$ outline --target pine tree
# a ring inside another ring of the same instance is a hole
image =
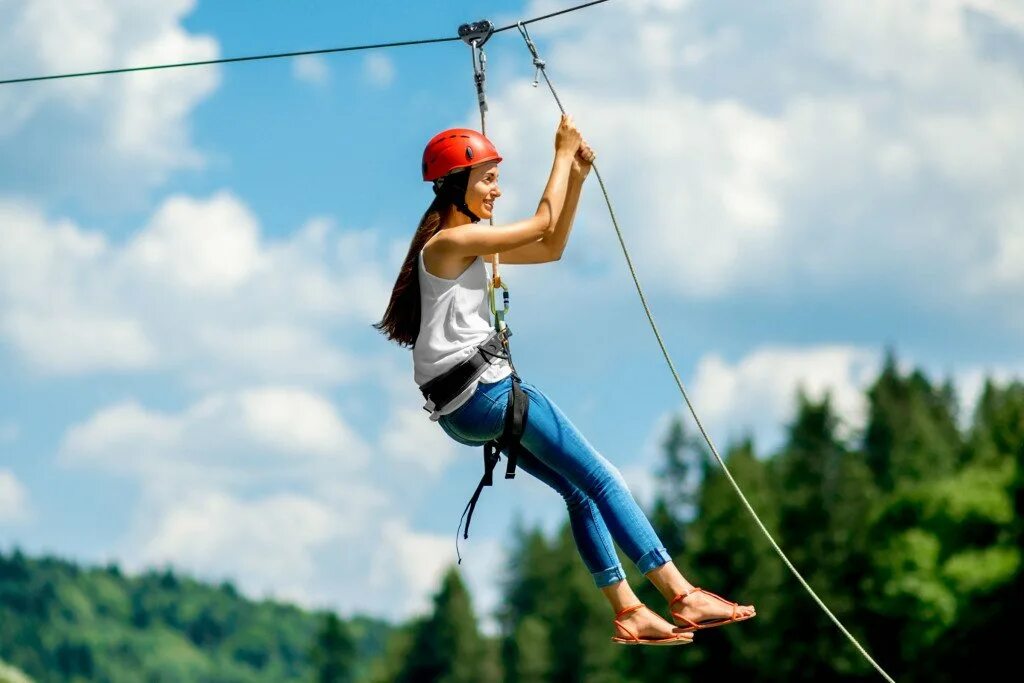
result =
[[[859,453],[850,453],[837,434],[838,419],[832,408],[829,394],[817,403],[798,392],[797,413],[790,427],[786,445],[771,463],[779,491],[780,535],[784,551],[802,576],[836,616],[855,632],[864,633],[856,618],[861,596],[860,582],[868,564],[866,533],[862,531],[876,496],[870,471]],[[771,621],[785,644],[776,655],[774,668],[780,680],[823,680],[837,677],[841,673],[866,674],[864,662],[797,580],[787,581],[784,595],[787,602]]]
[[[354,643],[347,627],[334,613],[328,613],[324,618],[322,625],[317,635],[311,658],[316,672],[316,683],[349,683],[354,680],[353,671],[356,657]]]
[[[889,351],[881,374],[869,391],[869,416],[864,443],[865,456],[881,490],[888,491],[898,486],[949,475],[954,471],[959,461],[962,448],[955,417],[957,411],[953,392],[949,387],[936,389],[919,370],[905,377],[900,374],[894,354]]]
[[[433,599],[434,606],[432,615],[418,624],[413,636],[413,643],[400,673],[395,679],[397,683],[479,683],[485,679],[481,672],[486,669],[483,662],[485,650],[476,622],[468,592],[456,568],[452,566],[445,572],[440,589]]]
[[[1021,516],[1022,512],[1021,461],[1024,456],[1024,385],[1012,384],[1004,391],[987,384],[978,405],[963,466],[952,475],[907,487],[889,499],[881,511],[875,533],[877,540],[872,581],[875,611],[897,625],[901,647],[891,658],[905,660],[906,680],[986,678],[1013,664],[1015,616],[1022,606]]]
[[[751,621],[699,635],[700,641],[687,656],[687,671],[693,672],[693,680],[722,676],[722,666],[727,666],[731,677],[770,680],[776,664],[765,670],[764,661],[772,661],[771,615],[788,608],[781,594],[783,570],[763,535],[717,464],[706,476],[698,500],[698,516],[687,529],[688,551],[680,565],[681,572],[695,585],[741,603],[754,603],[760,616]],[[779,519],[778,502],[766,464],[756,457],[752,440],[748,438],[726,450],[724,459],[734,478],[768,529],[778,537]]]
[[[516,672],[515,679],[519,683],[545,683],[549,678],[552,666],[551,645],[551,634],[548,625],[536,615],[527,615],[518,623],[511,642],[514,644],[516,658],[512,668]]]

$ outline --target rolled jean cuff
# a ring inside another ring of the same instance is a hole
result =
[[[621,565],[617,565],[608,569],[598,572],[592,574],[598,588],[603,588],[623,580],[626,578],[624,571]]]
[[[661,547],[648,552],[641,556],[636,563],[638,569],[643,575],[648,572],[671,561],[671,558],[666,548]]]

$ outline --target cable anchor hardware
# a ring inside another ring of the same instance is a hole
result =
[[[537,87],[539,83],[539,78],[541,71],[545,68],[546,64],[539,56],[537,49],[525,28],[524,22],[518,21],[517,26],[525,40],[529,49],[532,54],[535,68],[535,76],[531,86]]]
[[[471,47],[475,82],[481,114],[487,110],[487,106],[485,94],[485,82],[486,56],[482,48],[489,38],[494,32],[494,28],[490,21],[486,20],[460,25],[458,31],[459,37]]]
[[[458,34],[461,39],[469,45],[482,48],[489,38],[494,32],[494,26],[488,19],[460,25],[458,29]]]

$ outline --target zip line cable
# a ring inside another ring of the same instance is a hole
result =
[[[594,1],[579,5],[538,17],[508,25],[494,30],[494,33],[502,32],[512,28],[516,28],[521,25],[526,25],[581,9],[606,2],[609,0],[592,0]]]
[[[736,482],[699,418],[662,339],[639,281],[612,207],[611,201],[597,166],[593,164],[593,169],[598,180],[613,223],[614,228],[644,309],[662,352],[680,391],[701,433],[728,479],[744,505],[781,559],[819,606],[882,677],[890,683],[895,683],[892,679],[833,614],[810,586],[784,553],[762,522]],[[542,74],[561,112],[566,113],[561,101],[546,72],[544,61],[540,59],[536,48],[525,27],[525,22],[520,22],[517,26],[533,58],[535,68]]]
[[[231,63],[334,53],[346,52],[458,41],[460,37],[451,37],[424,39],[310,50],[187,62],[71,73],[0,80],[1,85],[73,78],[91,76],[116,74],[167,69],[183,67]],[[607,0],[596,0],[530,19],[519,23],[526,24],[533,23],[609,1]],[[511,24],[494,30],[495,34],[515,27],[518,24]]]
[[[324,49],[228,58],[147,66],[123,68],[44,76],[0,80],[0,85],[91,76],[167,69],[183,67],[230,63],[312,55],[385,48],[413,45],[445,42],[459,40],[459,37],[452,37],[395,42]]]

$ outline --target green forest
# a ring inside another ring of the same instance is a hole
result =
[[[509,565],[500,582],[499,635],[482,634],[469,590],[453,565],[435,591],[431,612],[404,624],[310,612],[284,604],[247,600],[229,583],[212,586],[166,570],[128,577],[115,566],[84,568],[57,558],[28,558],[16,550],[0,556],[0,683],[68,681],[403,683],[639,683],[647,681],[741,680],[762,682],[882,680],[791,575],[754,523],[705,447],[680,418],[665,433],[656,492],[648,514],[680,569],[694,584],[758,607],[757,619],[696,634],[694,645],[663,648],[614,646],[611,610],[578,556],[567,521],[553,537],[516,522],[509,536]],[[781,446],[773,453],[760,453],[750,439],[727,445],[722,456],[766,525],[810,585],[884,669],[898,681],[960,681],[1011,670],[1016,613],[1021,609],[1022,490],[1024,447],[1024,383],[985,384],[972,414],[965,421],[952,383],[936,383],[920,371],[901,372],[892,353],[867,391],[867,422],[861,434],[846,439],[829,397],[817,402],[801,394]],[[667,617],[666,601],[619,552],[639,598]]]

